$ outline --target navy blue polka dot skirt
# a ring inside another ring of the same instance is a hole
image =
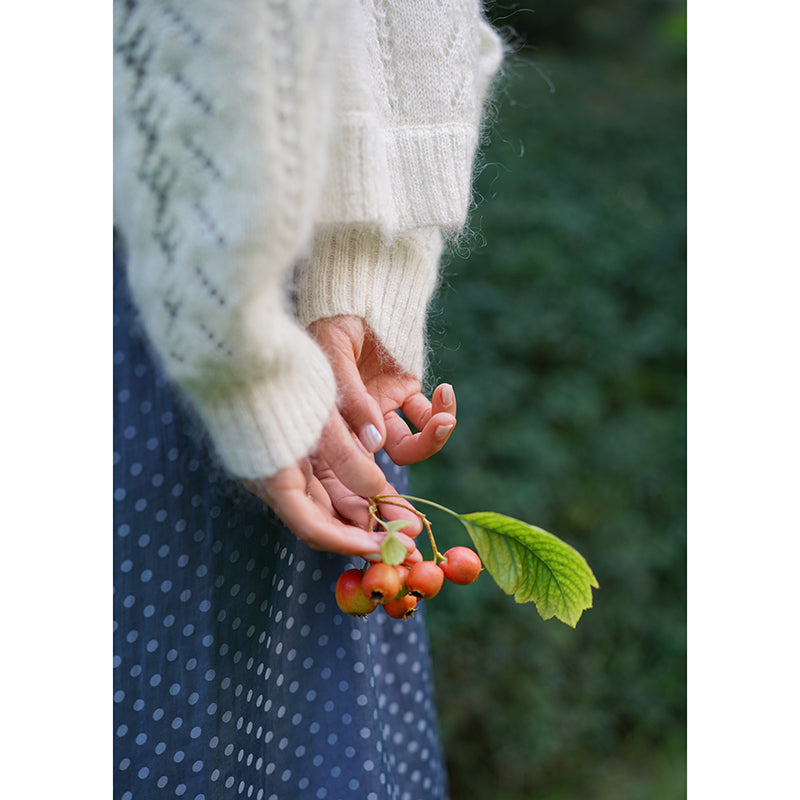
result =
[[[446,778],[438,735],[424,617],[420,614],[407,621],[395,621],[379,611],[363,620],[340,614],[334,599],[334,583],[343,569],[364,563],[309,549],[282,526],[269,509],[230,480],[213,460],[198,424],[174,394],[152,359],[128,297],[121,243],[115,240],[114,356],[115,431],[114,436],[114,796],[116,800],[184,797],[190,800],[232,799],[425,800],[447,797]],[[405,473],[385,459],[381,462],[392,485],[404,492]]]

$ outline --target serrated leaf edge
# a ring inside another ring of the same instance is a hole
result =
[[[556,611],[545,614],[541,606],[541,598],[537,596],[531,597],[540,616],[545,620],[555,617],[574,629],[584,611],[593,608],[593,599],[591,588],[600,589],[599,584],[589,564],[579,551],[552,533],[542,528],[512,517],[494,512],[479,511],[456,515],[466,529],[477,548],[478,543],[472,533],[471,527],[476,527],[488,533],[484,535],[494,535],[508,541],[514,541],[531,552],[536,561],[536,570],[540,566],[547,571],[561,596],[562,600],[561,606],[567,611],[568,619]],[[575,612],[570,607],[569,600],[562,583],[547,562],[530,547],[511,536],[494,528],[490,528],[474,519],[487,516],[509,522],[535,533],[541,534],[552,540],[557,547],[566,549],[578,559],[588,574],[588,601]],[[520,569],[515,567],[514,572],[513,586],[510,590],[502,586],[486,565],[487,569],[502,590],[513,597],[517,603],[530,602],[519,598],[521,594],[519,587],[522,577]],[[510,542],[507,547],[512,548]]]

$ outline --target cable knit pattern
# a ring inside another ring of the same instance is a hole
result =
[[[223,4],[206,0],[118,0],[115,4],[115,221],[128,244],[130,285],[145,326],[168,374],[186,391],[206,423],[223,461],[233,473],[251,478],[274,473],[311,451],[335,403],[335,381],[324,355],[301,327],[322,316],[349,313],[362,315],[400,366],[415,375],[422,374],[425,312],[435,286],[442,231],[457,231],[467,216],[471,176],[484,96],[502,54],[499,38],[485,25],[478,0],[247,0]],[[295,308],[288,285],[296,266]]]
[[[353,13],[347,27],[351,32],[344,56],[337,64],[338,107],[331,143],[331,160],[319,222],[335,224],[373,224],[390,236],[415,227],[437,226],[452,233],[464,225],[469,205],[473,162],[479,139],[483,102],[489,85],[500,64],[502,49],[498,36],[482,18],[478,0],[362,0],[360,13]]]

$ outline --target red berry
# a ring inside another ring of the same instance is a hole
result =
[[[422,561],[415,563],[410,569],[406,581],[406,585],[410,594],[421,599],[428,599],[434,597],[441,589],[444,579],[444,574],[441,568],[433,561]]]
[[[409,568],[403,565],[394,566],[400,578],[400,589],[393,599],[399,599],[408,595],[408,590],[406,586],[406,580],[409,572]]]
[[[337,604],[342,612],[356,616],[363,616],[372,612],[378,604],[364,593],[361,583],[363,574],[360,569],[352,568],[342,573],[337,581],[335,593]]]
[[[363,575],[361,584],[363,592],[373,600],[379,603],[394,599],[401,590],[402,586],[401,576],[395,567],[381,562],[372,563]]]
[[[410,594],[404,596],[385,603],[382,607],[390,617],[397,619],[407,619],[413,615],[416,609],[418,601],[416,597]]]
[[[458,546],[450,549],[444,553],[445,561],[441,562],[440,566],[446,578],[453,583],[460,585],[466,585],[475,581],[482,569],[481,561],[477,553],[466,547]]]

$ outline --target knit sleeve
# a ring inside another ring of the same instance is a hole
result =
[[[442,239],[439,229],[434,227],[414,229],[387,241],[375,229],[343,227],[322,230],[316,239],[312,257],[299,265],[296,276],[298,317],[307,325],[316,320],[339,315],[354,315],[362,317],[400,369],[422,380],[425,366],[425,326],[428,306],[436,288]]]
[[[126,241],[129,254],[129,282],[144,325],[168,375],[184,389],[206,423],[222,460],[236,474],[249,478],[272,474],[311,450],[335,404],[335,381],[326,359],[295,319],[286,284],[292,267],[310,241],[330,132],[332,93],[330,43],[341,37],[335,4],[300,0],[238,0],[234,3],[194,0],[176,4],[145,0],[121,0],[115,3],[115,222]]]
[[[297,274],[298,314],[305,324],[337,313],[362,315],[401,368],[419,378],[423,377],[426,310],[436,287],[443,236],[456,235],[465,225],[470,205],[474,160],[480,141],[489,87],[499,68],[503,50],[501,39],[483,17],[480,0],[451,0],[435,3],[425,0],[373,0],[371,14],[349,20],[349,47],[337,65],[337,113],[331,133],[331,158],[318,214],[318,227],[312,256],[301,264]]]

